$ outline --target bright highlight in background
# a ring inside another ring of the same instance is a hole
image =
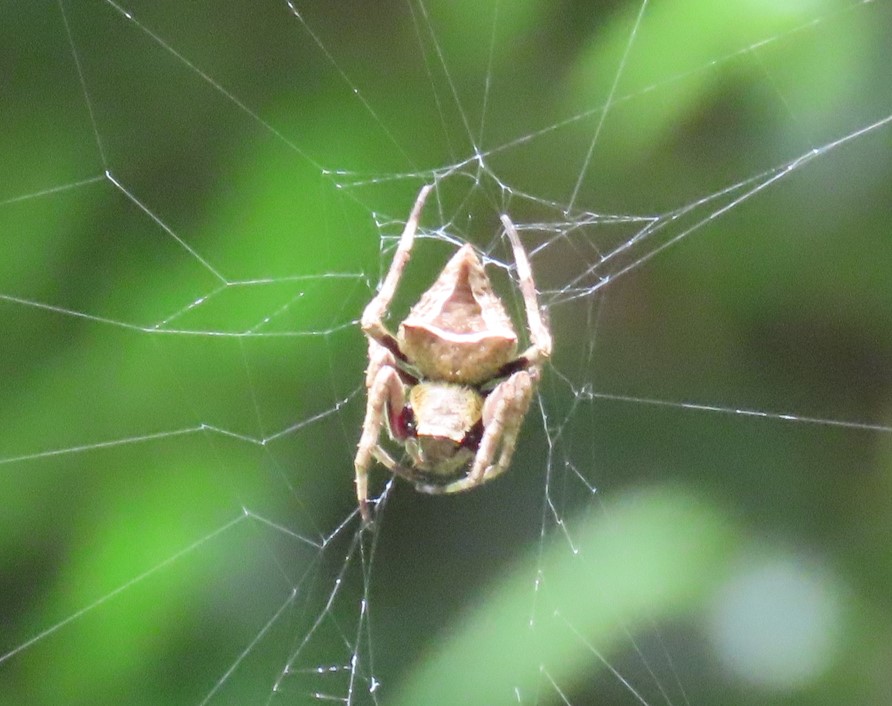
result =
[[[709,631],[718,656],[728,669],[751,684],[772,690],[785,691],[805,686],[819,677],[833,662],[842,620],[841,609],[842,603],[838,581],[825,568],[792,555],[769,558],[748,566],[736,573],[719,593],[710,618]]]

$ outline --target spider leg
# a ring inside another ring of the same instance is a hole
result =
[[[376,445],[372,452],[375,459],[384,466],[392,473],[414,483],[416,480],[411,470],[400,464],[380,445]]]
[[[498,385],[486,399],[483,409],[484,432],[470,470],[465,477],[443,486],[427,484],[416,484],[416,490],[430,494],[446,494],[464,491],[485,483],[497,477],[509,467],[514,452],[519,431],[533,396],[533,378],[528,371],[518,371]]]
[[[501,220],[512,246],[517,272],[519,284],[524,301],[527,320],[532,345],[518,357],[527,360],[535,375],[538,375],[538,370],[546,359],[550,357],[552,350],[552,336],[542,317],[535,285],[529,260],[520,240],[514,225],[508,216],[503,214]]]
[[[373,384],[380,370],[384,367],[397,367],[393,356],[388,350],[373,339],[368,339],[368,354],[369,364],[366,371],[366,378],[365,382],[367,390],[371,390]]]
[[[368,505],[368,473],[373,457],[380,458],[382,453],[389,458],[385,452],[377,445],[389,408],[392,413],[398,414],[403,410],[405,394],[403,385],[395,368],[380,361],[371,360],[369,374],[371,381],[368,387],[368,400],[362,432],[354,462],[356,490],[360,512],[365,523],[371,521]]]
[[[391,302],[404,269],[410,258],[415,235],[425,201],[433,185],[424,185],[420,190],[401,237],[389,270],[377,294],[366,307],[361,318],[361,327],[365,334],[376,341],[397,356],[401,356],[395,337],[385,327],[382,320]]]

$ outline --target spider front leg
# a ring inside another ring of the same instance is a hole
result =
[[[542,318],[535,285],[529,260],[520,240],[515,227],[513,223],[507,215],[502,215],[501,220],[512,246],[517,272],[519,286],[523,297],[532,346],[521,354],[520,359],[527,361],[529,366],[533,368],[534,375],[538,374],[538,368],[551,356],[552,348],[552,337],[549,329]]]
[[[482,412],[484,431],[469,472],[464,478],[442,486],[427,484],[416,484],[416,490],[430,494],[446,494],[464,491],[485,483],[497,477],[509,467],[514,452],[519,431],[529,407],[533,394],[534,386],[533,379],[528,371],[518,371],[495,387],[486,399]]]
[[[382,323],[394,295],[403,271],[410,258],[415,235],[425,201],[433,185],[425,185],[420,190],[409,218],[406,224],[389,270],[377,294],[366,307],[361,318],[361,327],[365,334],[379,343],[396,356],[402,356],[395,338]]]
[[[368,472],[374,458],[382,460],[391,458],[378,444],[382,427],[389,413],[396,416],[401,414],[405,405],[405,393],[403,384],[395,368],[388,363],[389,355],[383,348],[378,347],[380,354],[370,354],[371,359],[368,377],[368,402],[360,440],[354,462],[356,479],[356,490],[360,513],[365,524],[371,520],[368,505]]]

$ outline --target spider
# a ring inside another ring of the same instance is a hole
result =
[[[452,493],[468,490],[493,479],[508,469],[523,419],[527,412],[543,365],[553,350],[551,334],[542,318],[530,265],[513,223],[506,214],[500,219],[511,243],[532,344],[518,356],[518,335],[471,244],[465,244],[450,259],[432,286],[423,294],[393,335],[382,323],[409,258],[422,209],[432,185],[422,187],[408,219],[389,270],[379,291],[364,310],[360,324],[369,342],[369,364],[366,375],[367,407],[355,461],[356,491],[363,522],[369,523],[368,473],[374,458],[392,472],[412,482],[417,491],[431,494]],[[378,441],[385,423],[391,439],[403,445],[412,464],[407,467],[397,463]]]

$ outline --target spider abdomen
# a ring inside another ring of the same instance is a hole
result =
[[[515,357],[517,348],[517,338],[513,335],[478,332],[459,334],[423,324],[404,324],[398,330],[400,347],[425,379],[461,384],[476,385],[495,377],[504,365]]]
[[[414,364],[423,378],[475,385],[490,379],[516,355],[518,341],[515,329],[502,303],[494,291],[482,264],[471,246],[465,244],[449,261],[435,282],[423,295],[400,326],[398,332],[399,348]]]

